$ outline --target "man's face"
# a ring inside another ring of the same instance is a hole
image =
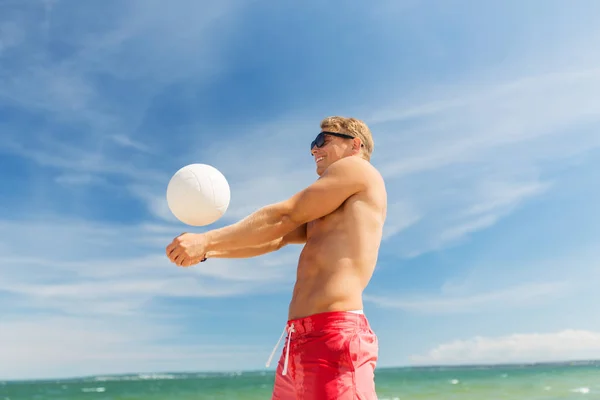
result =
[[[353,142],[353,137],[346,135],[342,135],[346,137],[335,136],[331,134],[321,133],[315,140],[312,145],[311,152],[314,158],[316,165],[317,173],[320,177],[329,165],[342,158],[352,154]]]

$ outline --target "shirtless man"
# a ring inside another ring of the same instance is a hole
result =
[[[321,121],[321,132],[310,146],[319,177],[314,183],[285,201],[263,207],[237,223],[201,234],[184,233],[173,240],[166,250],[169,259],[179,266],[187,267],[212,258],[249,258],[275,251],[289,244],[304,244],[298,263],[296,280],[285,330],[287,336],[277,369],[272,399],[302,399],[306,400],[335,399],[376,399],[374,371],[378,355],[378,341],[363,312],[362,293],[372,276],[377,260],[387,208],[387,197],[383,179],[369,161],[374,146],[370,130],[362,121],[352,118],[330,117]]]

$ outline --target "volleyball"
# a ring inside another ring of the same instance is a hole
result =
[[[225,214],[230,202],[230,188],[226,177],[215,167],[205,164],[190,164],[181,168],[173,175],[168,184],[166,193],[167,203],[171,212],[179,221],[192,226],[204,226],[215,222]]]

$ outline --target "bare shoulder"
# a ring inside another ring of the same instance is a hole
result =
[[[367,198],[381,198],[382,188],[380,175],[368,161],[355,156],[339,159],[330,165],[319,179],[287,200],[277,204],[276,209],[283,215],[297,226],[317,219],[334,212],[351,197],[368,193]]]
[[[369,187],[375,184],[379,184],[383,183],[383,178],[379,172],[369,161],[357,156],[351,156],[340,159],[328,167],[323,176],[344,176],[350,179],[355,180],[363,184],[365,188]]]
[[[330,173],[346,177],[341,179],[349,180],[354,182],[354,187],[359,188],[354,194],[362,193],[366,201],[382,211],[385,219],[387,207],[387,191],[383,176],[380,173],[369,161],[357,156],[351,156],[339,160],[331,165],[328,169]]]
[[[335,162],[328,167],[323,176],[333,176],[344,175],[350,177],[355,177],[366,182],[370,182],[374,178],[381,179],[381,176],[375,167],[369,161],[357,156],[352,156],[350,157],[345,157]]]

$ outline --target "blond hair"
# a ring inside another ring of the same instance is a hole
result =
[[[331,132],[348,134],[354,137],[358,137],[361,141],[363,145],[361,152],[363,157],[369,162],[374,148],[374,143],[371,132],[367,125],[361,120],[354,118],[349,118],[338,116],[331,116],[322,120],[320,126],[322,131],[331,131]]]

